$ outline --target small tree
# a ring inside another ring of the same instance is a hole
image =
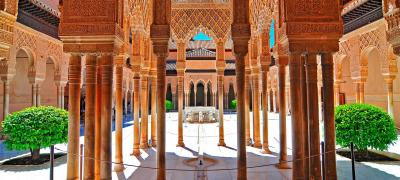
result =
[[[5,143],[7,148],[11,150],[30,150],[31,152],[32,161],[38,160],[40,156],[40,148],[48,147],[55,144],[66,143],[68,139],[68,112],[62,109],[49,106],[42,106],[40,107],[30,107],[13,113],[7,116],[3,123],[3,133],[7,136]]]
[[[237,100],[235,99],[236,100],[232,100],[230,104],[231,109],[236,109],[237,107]]]
[[[343,147],[350,147],[351,142],[353,142],[356,149],[360,151],[365,151],[369,148],[380,150],[387,150],[388,146],[394,143],[397,139],[397,135],[395,127],[394,121],[385,111],[380,108],[367,104],[348,104],[348,105],[337,106],[335,113],[336,131],[336,140],[339,145]]]
[[[170,100],[166,100],[165,103],[167,112],[168,111],[169,111],[173,109],[173,105],[171,101]]]

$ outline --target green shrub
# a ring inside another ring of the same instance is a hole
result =
[[[336,131],[336,140],[339,145],[343,147],[350,147],[351,142],[353,142],[356,149],[360,151],[365,151],[369,148],[380,150],[387,150],[388,146],[394,143],[397,139],[397,135],[395,127],[394,121],[385,111],[380,108],[371,105],[365,104],[348,104],[348,105],[337,106],[335,113]]]
[[[173,105],[171,101],[170,100],[166,100],[165,103],[167,112],[168,111],[169,111],[173,109]]]
[[[236,100],[232,100],[230,104],[230,108],[232,109],[236,109],[237,107],[237,100],[235,99]]]
[[[7,136],[5,143],[7,148],[11,150],[31,150],[32,160],[38,160],[40,153],[40,148],[48,147],[55,144],[66,143],[68,139],[68,112],[62,109],[49,106],[42,106],[40,107],[30,107],[13,113],[7,116],[3,123],[3,134]]]

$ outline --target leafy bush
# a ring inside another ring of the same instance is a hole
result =
[[[167,112],[168,111],[169,111],[173,109],[173,105],[171,101],[170,100],[166,100],[165,103]]]
[[[385,111],[380,108],[367,104],[348,104],[348,105],[337,106],[335,113],[336,131],[336,140],[339,145],[343,147],[350,147],[351,142],[353,142],[356,149],[360,151],[365,151],[369,148],[380,150],[387,150],[388,146],[394,143],[397,139],[397,135],[395,127],[394,121]]]
[[[38,160],[40,153],[40,148],[48,147],[55,144],[66,143],[68,139],[68,112],[62,109],[49,106],[42,106],[40,107],[30,107],[13,113],[7,116],[3,123],[3,134],[7,136],[5,143],[7,148],[11,150],[31,150],[32,160]]]
[[[231,109],[236,109],[237,107],[237,100],[235,99],[236,100],[232,100],[230,104]]]

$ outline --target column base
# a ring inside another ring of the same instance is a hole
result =
[[[140,150],[138,149],[134,149],[132,153],[129,155],[134,156],[140,156]]]
[[[280,163],[275,166],[279,169],[291,169],[290,164],[289,166],[288,162],[278,162]]]
[[[218,144],[218,146],[222,146],[225,147],[226,146],[226,142],[225,144],[224,140],[220,140]]]
[[[185,144],[183,142],[182,140],[182,142],[178,142],[176,146],[177,147],[185,147]]]
[[[141,149],[148,149],[149,147],[148,143],[141,143],[140,146]]]
[[[272,154],[272,151],[270,150],[269,149],[267,146],[263,146],[267,148],[263,148],[261,151],[262,154]]]
[[[246,146],[252,146],[253,144],[252,145],[252,140],[250,139],[246,139]]]
[[[157,147],[157,141],[154,139],[152,139],[151,142],[151,147]]]
[[[124,165],[123,165],[121,161],[121,164],[116,164],[114,167],[114,172],[123,172],[125,169]]]
[[[253,145],[253,147],[258,148],[262,148],[262,144],[259,142],[255,142]]]

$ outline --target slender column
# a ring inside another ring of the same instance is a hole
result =
[[[265,65],[267,66],[263,66],[262,75],[262,100],[263,120],[263,145],[262,143],[263,148],[262,152],[266,154],[270,154],[271,152],[269,148],[269,144],[268,137],[269,137],[268,132],[268,115],[269,111],[268,106],[269,95],[268,86],[268,77],[269,65]]]
[[[394,107],[393,90],[393,81],[394,77],[389,77],[385,79],[387,86],[387,91],[388,109],[387,107],[388,111],[388,113],[393,119],[394,117]]]
[[[111,157],[112,154],[111,149],[111,122],[112,116],[111,112],[112,106],[112,97],[113,73],[113,59],[111,55],[105,54],[100,57],[102,82],[101,87],[102,100],[101,109],[101,148],[100,179],[104,180],[111,179],[111,162],[112,158]]]
[[[323,94],[324,104],[323,111],[324,127],[324,131],[325,151],[327,152],[324,157],[325,157],[325,168],[326,172],[325,175],[325,179],[333,180],[337,180],[336,163],[336,142],[335,138],[336,134],[335,131],[334,108],[334,82],[333,57],[331,53],[322,54],[321,60],[322,64],[323,86]]]
[[[95,55],[88,54],[86,57],[86,72],[85,79],[86,77],[85,86],[86,91],[85,106],[85,118],[84,149],[84,179],[94,179],[94,162],[95,154],[94,156],[95,142],[95,102],[96,96],[95,92],[96,88],[96,74],[97,76],[96,70],[97,58]]]
[[[140,77],[138,73],[135,73],[133,79],[134,77],[133,84],[134,82],[133,88],[134,94],[133,98],[134,96],[133,106],[134,110],[134,143],[132,155],[137,156],[141,155],[140,154],[139,147],[140,142],[139,131],[139,95]]]
[[[247,68],[245,70],[245,82],[244,87],[245,93],[245,97],[244,101],[245,105],[245,130],[246,144],[247,146],[251,145],[250,134],[250,96],[250,89],[251,91],[250,84],[250,70],[251,69]]]
[[[157,90],[158,88],[157,97],[157,144],[157,169],[158,167],[157,176],[157,180],[164,180],[166,175],[165,169],[166,165],[165,148],[166,141],[165,140],[165,135],[166,131],[165,126],[165,119],[166,121],[165,112],[166,114],[165,104],[166,94],[164,93],[166,89],[165,76],[166,78],[166,69],[165,65],[168,52],[168,42],[166,45],[155,47],[155,51],[158,51],[157,56]]]
[[[286,66],[288,62],[288,57],[286,56],[279,56],[278,63],[278,91],[279,97],[278,95],[279,101],[279,118],[280,142],[279,163],[278,168],[284,169],[289,168],[289,166],[287,162],[287,146],[286,127],[286,115],[287,117],[286,108],[286,92],[285,94],[286,86],[285,88],[286,82]]]
[[[310,165],[310,179],[321,179],[320,155],[319,120],[319,112],[315,110],[318,109],[318,103],[317,101],[318,97],[317,82],[318,84],[317,75],[317,65],[316,54],[309,54],[307,57],[305,67],[306,65],[306,75],[307,91],[308,113],[309,131]]]
[[[172,92],[172,100],[171,100],[173,105],[173,109],[176,109],[177,106],[176,101],[177,103],[176,98],[177,96],[175,92]]]
[[[124,112],[127,116],[128,112],[128,90],[125,90],[124,97]]]
[[[123,134],[123,120],[122,95],[123,91],[122,87],[123,79],[123,65],[124,57],[122,56],[116,56],[115,59],[115,77],[116,81],[115,86],[116,91],[115,96],[115,162],[120,164],[115,164],[114,169],[115,172],[121,172],[124,170],[123,159],[123,138],[122,140]],[[125,107],[127,104],[127,99],[125,98]],[[125,93],[125,97],[126,97],[127,97],[127,93]],[[126,107],[125,110],[126,112]]]
[[[334,83],[334,88],[335,102],[335,106],[339,106],[340,104],[340,83],[336,81]]]
[[[207,91],[205,87],[204,96],[204,106],[207,106]]]
[[[300,54],[291,54],[289,58],[290,92],[292,115],[291,113],[292,127],[292,141],[293,151],[292,149],[293,157],[293,164],[292,179],[305,179],[304,168],[304,146],[302,132],[303,132],[302,113],[301,93],[300,86],[301,88],[300,76],[300,72],[301,58]]]
[[[57,100],[57,107],[61,108],[62,107],[61,102],[61,88],[62,88],[60,83],[56,83],[56,90],[57,94],[56,92]]]
[[[355,84],[356,88],[356,103],[360,103],[360,85],[357,81]]]
[[[38,90],[37,89],[36,83],[33,83],[32,86],[32,97],[31,95],[32,99],[32,106],[37,106],[37,96],[36,95]]]
[[[361,103],[365,103],[365,99],[364,88],[365,87],[364,84],[366,84],[362,81],[360,82],[359,83],[359,92],[360,100],[359,98],[360,102]]]
[[[36,86],[36,106],[40,106],[41,104],[41,99],[40,92],[41,86],[40,88],[40,83],[37,83]]]
[[[245,120],[246,122],[245,113],[245,94],[246,92],[244,88],[238,88],[237,91],[237,129],[238,135],[237,142],[238,146],[237,155],[238,156],[237,163],[237,167],[239,168],[237,174],[237,179],[240,180],[246,180],[247,178],[247,168],[246,145],[247,141],[246,143],[245,129],[246,125]],[[244,55],[242,55],[246,53],[239,54],[241,53],[236,53],[236,79],[237,87],[244,87],[245,85],[245,64]],[[245,44],[244,47],[247,47],[247,44]]]
[[[148,75],[146,74],[142,74],[141,81],[141,97],[140,95],[141,101],[141,139],[140,148],[144,149],[148,148]]]
[[[218,146],[226,146],[224,139],[224,108],[223,104],[224,88],[224,78],[223,74],[219,73],[217,77],[218,95],[219,121],[219,141]]]
[[[102,82],[101,71],[100,61],[97,64],[97,77],[96,90],[95,111],[95,160],[95,180],[99,180],[100,178],[100,160],[101,150],[100,152],[101,146],[101,136],[102,138],[101,129],[101,109],[102,99],[101,86]]]
[[[68,76],[69,84],[69,105],[68,112],[69,110],[68,133],[68,139],[67,170],[67,180],[79,180],[79,140],[80,130],[79,132],[80,125],[79,120],[80,122],[80,101],[81,93],[80,89],[81,81],[81,56],[73,53],[70,57],[69,64]]]
[[[65,95],[64,96],[65,92],[65,87],[63,84],[61,87],[61,104],[60,108],[63,108],[64,110],[65,103],[64,99]]]
[[[155,147],[156,147],[157,143],[156,134],[156,130],[157,112],[156,106],[157,100],[157,85],[156,80],[157,82],[156,72],[152,72],[153,75],[151,77],[151,138],[152,146]]]
[[[177,146],[182,147],[184,147],[183,136],[183,92],[183,84],[184,79],[183,75],[179,76],[178,77],[178,141]],[[182,74],[184,73],[182,72],[181,72]]]
[[[9,100],[10,80],[3,80],[3,119],[0,120],[0,132],[2,129],[2,122],[6,117],[9,113]]]
[[[278,104],[276,96],[277,98],[277,90],[275,89],[272,90],[273,94],[273,101],[272,99],[273,103],[273,109],[275,113],[278,113]]]
[[[253,133],[254,143],[254,147],[259,148],[263,147],[262,146],[260,138],[260,106],[259,108],[260,103],[260,99],[259,80],[259,74],[257,71],[257,73],[253,75]]]
[[[305,160],[304,161],[304,178],[307,180],[309,179],[309,167],[310,161],[309,156],[310,158],[309,145],[309,137],[308,130],[309,126],[308,119],[308,114],[307,110],[308,106],[307,101],[307,88],[306,77],[305,60],[306,56],[301,56],[300,61],[301,59],[300,66],[300,89],[301,99],[300,97],[301,102],[302,118],[301,116],[302,126],[303,132],[302,133],[304,145],[303,144]]]
[[[197,101],[196,103],[197,94],[197,91],[195,87],[194,92],[194,106],[198,106],[196,105]]]

